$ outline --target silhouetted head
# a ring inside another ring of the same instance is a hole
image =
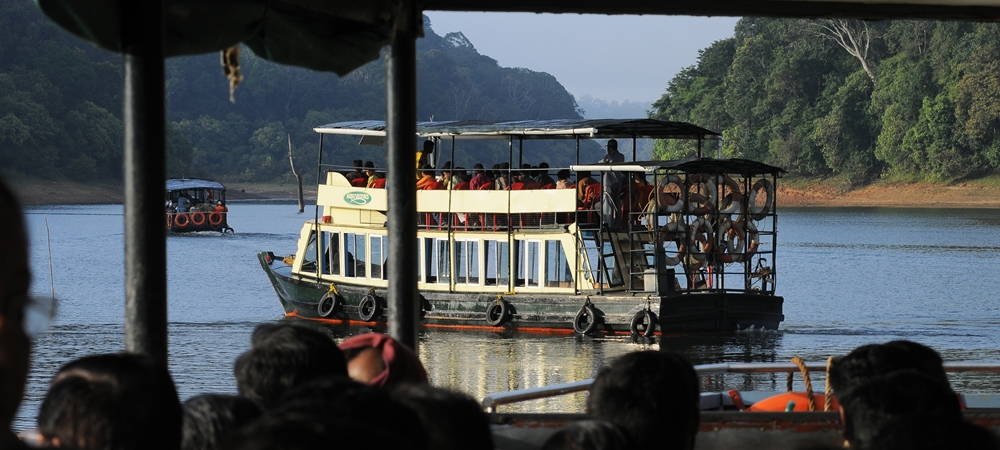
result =
[[[685,450],[693,448],[699,423],[699,389],[698,378],[691,364],[681,356],[672,352],[643,351],[625,354],[600,370],[592,384],[587,402],[587,412],[589,416],[610,421],[623,428],[637,448],[655,448]]]
[[[915,370],[901,370],[869,378],[864,382],[854,387],[848,394],[838,397],[843,413],[843,431],[852,448],[866,449],[871,448],[952,448],[942,438],[950,434],[963,420],[958,398],[946,383]],[[925,447],[928,442],[935,445]]]
[[[561,428],[548,438],[540,450],[625,450],[633,448],[625,432],[618,426],[608,421],[602,420],[583,420],[570,423]]]
[[[616,139],[610,139],[607,143],[606,147],[607,147],[608,152],[611,153],[616,152],[618,148],[618,143]]]
[[[477,401],[468,395],[424,384],[407,384],[392,390],[392,397],[416,413],[423,428],[427,431],[430,447],[436,450],[493,450],[494,446],[487,416]]]
[[[557,172],[557,178],[560,180],[567,180],[571,177],[571,173],[570,170],[566,169],[562,169]]]
[[[180,450],[217,450],[225,439],[245,425],[255,420],[261,416],[262,410],[256,403],[246,398],[234,395],[214,394],[203,394],[192,397],[183,403],[183,437]]]
[[[423,153],[425,154],[429,154],[433,152],[435,146],[433,141],[429,140],[425,140],[423,143]]]
[[[147,449],[177,450],[181,444],[182,410],[174,384],[167,369],[150,358],[135,354],[121,353],[86,356],[64,365],[53,378],[38,415],[38,427],[44,441],[54,446],[79,450],[115,450]]]
[[[894,371],[910,369],[916,370],[943,383],[948,384],[947,376],[943,368],[943,363],[939,354],[931,348],[911,341],[898,340],[880,344],[872,344],[859,347],[848,354],[834,359],[830,369],[829,380],[835,394],[839,397],[849,394],[852,389],[874,377]]]
[[[363,167],[363,161],[359,159],[357,159],[353,161],[353,166],[355,171],[360,172],[362,171]]]
[[[240,355],[235,362],[234,369],[238,391],[242,395],[256,402],[265,408],[271,407],[281,395],[294,386],[319,377],[347,374],[346,362],[343,354],[331,338],[318,330],[290,324],[261,324],[254,331],[251,337],[251,349]]]

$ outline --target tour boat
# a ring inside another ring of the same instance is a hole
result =
[[[226,204],[226,187],[218,182],[200,179],[180,178],[182,179],[167,179],[166,184],[166,226],[169,231],[178,232],[215,231],[226,233],[235,232],[228,224],[227,216],[228,208]]]
[[[417,264],[422,323],[426,327],[479,327],[525,331],[654,336],[655,332],[776,329],[782,320],[782,297],[775,295],[776,186],[783,169],[748,160],[697,157],[683,160],[580,164],[570,167],[578,175],[592,172],[591,185],[581,189],[467,190],[460,184],[450,189],[417,190],[418,255],[411,255]],[[388,203],[385,189],[353,186],[341,172],[321,167],[325,180],[318,186],[316,218],[303,224],[294,256],[275,257],[273,252],[261,252],[258,259],[272,283],[287,316],[321,320],[374,323],[385,322],[387,275],[386,214]],[[417,123],[418,137],[442,142],[489,138],[508,140],[512,155],[528,139],[576,139],[620,139],[663,139],[694,139],[700,154],[703,142],[718,142],[720,134],[691,124],[643,119],[603,119],[500,122],[465,121]],[[333,123],[314,129],[324,135],[385,136],[383,121]],[[635,182],[639,173],[649,178],[648,185]],[[600,187],[618,186],[618,191]]]

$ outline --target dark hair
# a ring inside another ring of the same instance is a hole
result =
[[[261,416],[262,411],[258,405],[249,399],[233,395],[213,394],[203,394],[192,397],[183,403],[183,438],[181,444],[181,450],[216,450],[227,436],[235,432],[240,428]]]
[[[963,420],[958,398],[946,383],[914,370],[901,370],[870,378],[843,396],[838,395],[838,399],[844,410],[844,434],[852,448],[870,449],[873,443],[885,439],[885,434],[896,428],[909,437],[911,443],[926,443]],[[948,448],[945,442],[939,442],[934,446],[920,448]]]
[[[355,170],[361,170],[363,167],[363,161],[359,159],[357,159],[353,161],[353,166]]]
[[[300,385],[288,391],[264,418],[244,428],[226,447],[230,449],[307,449],[320,448],[336,441],[336,448],[365,450],[409,448],[418,450],[427,448],[427,437],[416,414],[395,400],[384,390],[366,386],[344,377],[322,377]]]
[[[566,169],[562,169],[557,172],[557,178],[561,180],[567,180],[570,178],[571,174],[570,170]]]
[[[549,437],[542,446],[540,450],[626,450],[632,448],[627,436],[620,427],[608,421],[602,420],[582,420],[568,424]]]
[[[80,450],[178,449],[181,442],[182,410],[174,384],[166,367],[143,355],[121,353],[86,356],[62,366],[53,379],[41,406],[37,420],[40,433],[47,440],[58,439],[64,447]]]
[[[301,326],[286,324],[261,324],[254,331],[251,337],[251,349],[240,355],[233,366],[239,393],[267,408],[272,406],[285,391],[309,380],[324,376],[348,374],[343,354],[331,338],[319,331]]]
[[[494,449],[488,418],[476,400],[465,394],[421,384],[410,384],[398,387],[392,393],[395,399],[416,413],[428,435],[429,447],[439,450],[490,450]]]
[[[483,174],[485,170],[483,169],[485,169],[482,163],[476,163],[474,164],[473,169],[475,174]]]
[[[898,370],[914,369],[947,385],[948,381],[940,355],[931,348],[911,341],[898,340],[880,344],[872,344],[858,347],[847,355],[835,358],[830,368],[829,379],[832,388],[839,398],[849,394],[851,390],[874,377]]]
[[[691,364],[681,356],[672,352],[643,351],[625,354],[599,371],[591,387],[587,403],[588,415],[615,423],[623,428],[637,448],[693,449],[699,422],[699,389],[698,378]]]
[[[428,153],[432,153],[434,150],[434,142],[430,140],[425,140],[423,144],[423,151],[425,154]]]
[[[428,164],[426,164],[421,167],[421,170],[422,174],[426,175],[430,175],[432,176],[436,174],[436,171]]]
[[[374,169],[375,167],[374,163],[371,161],[366,161],[364,164],[364,168],[367,169]]]

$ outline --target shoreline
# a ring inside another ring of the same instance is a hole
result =
[[[779,207],[855,207],[920,208],[1000,208],[1000,187],[986,184],[966,183],[951,184],[922,182],[910,183],[877,183],[860,189],[844,192],[818,182],[796,181],[784,182],[776,194]],[[58,205],[120,204],[124,202],[124,190],[121,184],[93,184],[63,181],[16,179],[8,179],[8,183],[25,206]],[[227,186],[226,200],[297,200],[296,185],[288,185],[257,183],[234,183]],[[316,189],[305,188],[304,193],[307,202],[316,200]]]

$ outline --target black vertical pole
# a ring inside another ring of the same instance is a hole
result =
[[[398,31],[389,48],[386,64],[387,104],[387,140],[388,144],[387,171],[388,209],[389,271],[387,292],[389,335],[417,351],[417,330],[419,325],[417,283],[416,196],[415,173],[416,95],[416,31],[421,25],[418,18],[412,22],[412,26]]]
[[[151,0],[138,2],[122,2],[122,29],[124,41],[124,88],[123,97],[125,202],[124,206],[125,264],[125,341],[127,351],[150,356],[162,364],[167,365],[167,289],[166,244],[163,206],[166,174],[165,127],[165,78],[163,36],[163,0]]]

